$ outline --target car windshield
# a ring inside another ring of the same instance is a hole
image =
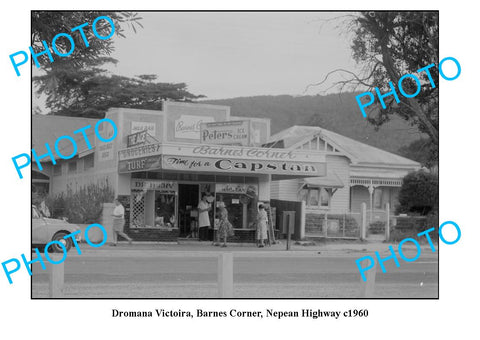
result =
[[[37,209],[36,208],[32,206],[32,218],[41,218],[41,216]]]

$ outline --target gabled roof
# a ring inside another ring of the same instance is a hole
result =
[[[38,156],[44,155],[47,151],[45,144],[48,143],[56,159],[60,159],[55,151],[55,143],[58,138],[64,135],[68,135],[74,139],[77,145],[77,155],[89,149],[88,148],[82,133],[72,133],[89,125],[92,126],[85,131],[88,139],[93,149],[95,142],[95,125],[99,119],[46,115],[32,115],[32,147]],[[71,142],[67,140],[62,140],[59,144],[59,149],[62,155],[69,156],[73,151],[73,147]],[[50,161],[50,157],[46,157],[40,160],[46,162]]]
[[[300,126],[296,125],[271,136],[269,140],[269,144],[276,143],[282,144],[286,148],[291,148],[309,141],[316,135],[318,135],[327,142],[332,144],[348,157],[350,158],[353,163],[368,165],[384,165],[420,168],[420,163],[414,161],[383,150],[357,141],[325,129],[319,127],[309,126]]]

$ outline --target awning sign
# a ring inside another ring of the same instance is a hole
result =
[[[223,158],[198,158],[190,157],[165,155],[162,159],[162,168],[171,170],[188,171],[211,172],[239,173],[262,174],[298,175],[309,176],[323,176],[325,173],[325,167],[311,162],[281,161],[249,160],[243,160]]]
[[[197,144],[163,143],[151,144],[124,149],[118,152],[119,161],[135,158],[158,155],[179,155],[187,157],[196,157],[201,158],[206,157],[234,159],[241,159],[267,161],[306,162],[308,163],[325,162],[325,155],[324,153],[301,150],[293,150],[278,148],[268,148],[258,147],[238,146]]]
[[[135,159],[129,160],[120,161],[118,167],[118,173],[125,173],[150,170],[161,169],[161,156],[150,156],[148,157],[143,157]]]
[[[124,149],[119,151],[119,173],[160,169],[182,171],[221,173],[241,173],[249,175],[262,174],[303,177],[317,177],[326,175],[325,153],[307,152],[300,150],[291,150],[278,148],[264,148],[240,146],[212,145],[205,144],[201,145],[157,143]]]

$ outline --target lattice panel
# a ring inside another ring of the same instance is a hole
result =
[[[131,206],[130,227],[134,228],[145,227],[145,193],[142,191],[133,191],[131,198]]]

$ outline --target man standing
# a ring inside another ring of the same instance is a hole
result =
[[[125,210],[123,206],[119,201],[116,197],[115,201],[114,199],[115,207],[112,214],[113,218],[113,242],[112,246],[117,246],[118,236],[121,236],[127,240],[128,240],[129,244],[132,244],[132,240],[129,236],[125,234],[123,230],[124,230],[125,221],[124,216]]]
[[[208,202],[206,194],[202,194],[202,196],[201,200],[198,205],[199,232],[199,240],[203,241],[208,240],[208,229],[209,229],[211,225],[210,223],[209,212],[211,209],[211,204]]]

